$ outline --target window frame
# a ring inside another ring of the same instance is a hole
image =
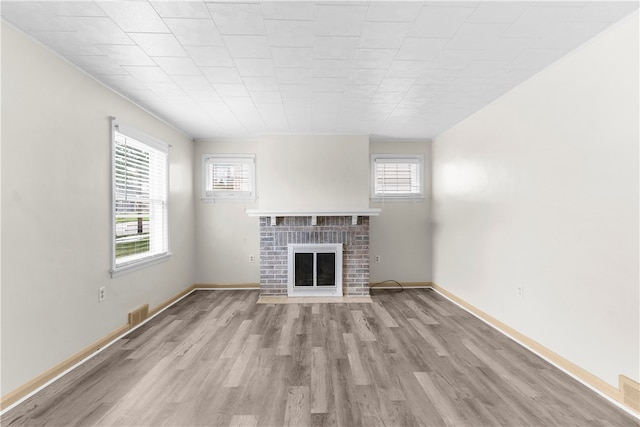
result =
[[[370,199],[375,202],[390,201],[396,201],[400,202],[407,201],[420,201],[425,199],[424,154],[386,154],[376,153],[371,155],[370,172],[371,170],[370,191]],[[395,161],[399,163],[414,163],[418,165],[418,175],[417,179],[419,186],[419,192],[415,193],[376,193],[377,169],[376,165],[378,160]]]
[[[256,154],[245,154],[203,154],[201,164],[201,200],[207,202],[213,203],[226,202],[255,202],[257,198],[256,193]],[[209,164],[213,162],[216,163],[228,162],[226,163],[244,163],[249,165],[249,182],[251,189],[248,191],[227,191],[217,190],[207,191],[207,185],[209,181]]]
[[[111,188],[111,267],[110,272],[111,278],[168,260],[171,255],[170,246],[169,196],[170,192],[169,180],[170,170],[169,151],[170,145],[165,142],[143,132],[138,129],[111,116]],[[149,148],[149,149],[165,154],[164,163],[164,195],[161,206],[162,212],[160,231],[164,244],[161,251],[150,254],[142,253],[123,262],[118,263],[116,257],[116,204],[117,200],[116,191],[116,133],[124,135]]]

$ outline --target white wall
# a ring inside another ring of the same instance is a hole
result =
[[[299,210],[361,209],[369,207],[368,198],[369,193],[368,138],[364,136],[297,136],[269,135],[254,141],[198,141],[195,145],[195,187],[198,197],[196,204],[196,223],[197,283],[210,284],[228,284],[259,283],[259,218],[247,216],[246,209]],[[251,203],[235,202],[206,203],[199,200],[201,188],[201,154],[240,154],[244,153],[256,154],[257,200]],[[254,256],[255,261],[251,264],[249,256]]]
[[[430,210],[431,190],[431,143],[424,141],[371,141],[370,146],[370,154],[422,154],[424,158],[424,173],[425,199],[412,201],[386,201],[382,203],[371,203],[371,208],[382,208],[381,216],[371,218],[370,227],[370,281],[374,283],[390,280],[402,282],[428,282],[432,281],[431,226]],[[376,263],[373,258],[380,255],[380,262]]]
[[[312,210],[367,209],[369,205],[369,185],[368,136],[331,136],[327,135],[305,136],[281,136],[275,135],[261,137],[259,143],[259,161],[257,174],[259,181],[259,209],[268,210]]]
[[[196,198],[195,218],[196,230],[196,254],[197,258],[196,283],[205,284],[234,284],[259,283],[259,218],[247,216],[246,209],[257,209],[257,202],[228,202],[210,203],[201,200],[202,171],[201,154],[257,154],[258,141],[197,141],[194,147],[194,178]],[[256,157],[256,173],[264,167],[261,157]],[[259,180],[256,185],[259,198],[262,186]],[[254,263],[250,262],[250,255],[254,255]]]
[[[639,314],[639,190],[638,15],[606,32],[435,139],[433,147],[434,191],[434,282],[616,387],[618,373],[639,380],[640,343]],[[524,286],[524,296],[518,297],[517,286]]]
[[[427,193],[430,189],[430,148],[427,142],[369,142],[365,136],[299,136],[265,136],[256,141],[198,141],[195,145],[195,186],[198,199],[196,203],[196,223],[197,283],[234,284],[259,283],[259,218],[246,216],[246,209],[307,210],[356,209],[374,207],[382,208],[382,216],[370,218],[370,253],[381,255],[381,263],[371,263],[371,282],[391,279],[407,282],[431,282],[430,207],[428,200],[406,203],[400,202],[370,203],[370,153],[415,153],[424,155]],[[235,154],[251,153],[256,154],[257,191],[258,201],[250,203],[234,202],[207,203],[199,200],[201,188],[201,154]],[[249,261],[251,254],[256,258],[253,264]]]
[[[144,303],[153,307],[194,283],[193,144],[189,139],[102,86],[3,23],[2,28],[2,238],[2,355],[2,388],[0,394],[4,395],[125,324],[130,310]],[[109,116],[114,116],[172,145],[170,152],[170,233],[172,256],[167,262],[113,279],[109,276],[111,237],[111,145]],[[106,301],[98,303],[98,289],[106,286]]]

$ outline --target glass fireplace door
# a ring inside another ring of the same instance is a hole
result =
[[[289,265],[289,295],[314,296],[312,295],[338,296],[342,295],[342,245],[330,244],[290,244],[288,261]]]

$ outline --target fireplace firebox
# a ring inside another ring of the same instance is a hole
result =
[[[342,296],[342,278],[343,244],[288,244],[288,296]]]

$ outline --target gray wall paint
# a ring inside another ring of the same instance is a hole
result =
[[[616,387],[619,373],[639,381],[640,333],[639,246],[639,199],[638,16],[634,16],[598,37],[435,139],[433,148],[434,192],[434,282]],[[518,286],[524,286],[523,296],[517,296]]]
[[[6,25],[2,25],[2,250],[1,352],[2,374],[1,395],[6,394],[125,324],[128,312],[144,303],[153,307],[194,283],[195,263],[192,169],[193,145],[190,140],[24,37]],[[173,255],[169,261],[113,279],[109,276],[111,243],[111,141],[109,116],[115,116],[149,134],[170,143],[170,236]],[[98,303],[98,289],[106,286],[106,301]]]

